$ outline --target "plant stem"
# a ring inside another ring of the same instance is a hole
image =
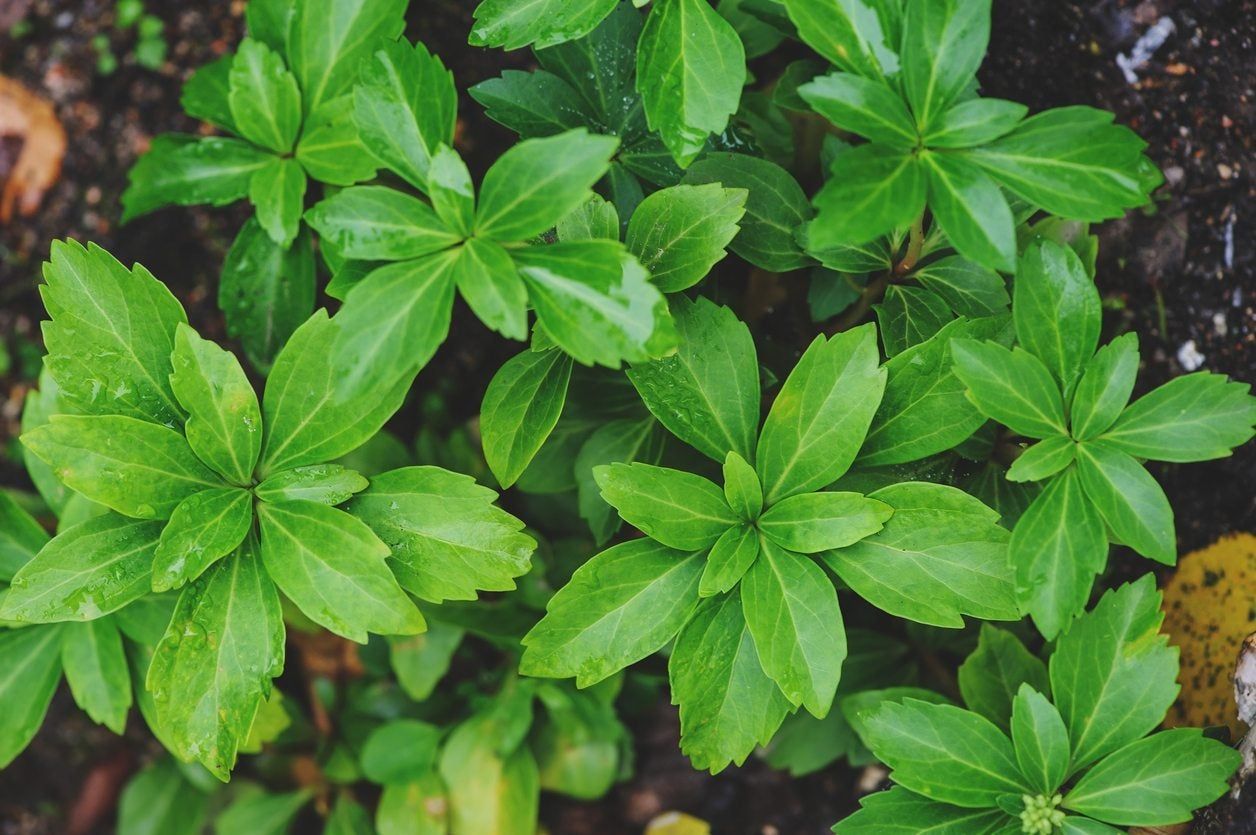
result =
[[[924,243],[923,212],[912,222],[907,250],[902,259],[897,264],[868,283],[857,300],[853,304],[827,331],[829,335],[846,330],[860,323],[865,317],[872,305],[880,301],[891,282],[904,276],[914,268],[919,260]]]
[[[912,223],[907,250],[903,258],[895,267],[893,271],[896,277],[900,277],[906,274],[914,268],[919,260],[924,243],[923,220],[923,211]]]

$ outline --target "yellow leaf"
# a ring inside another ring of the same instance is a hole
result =
[[[665,813],[654,818],[646,827],[643,835],[710,835],[711,830],[709,824],[695,817],[679,812],[673,812]]]

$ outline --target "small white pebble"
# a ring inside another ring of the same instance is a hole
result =
[[[1224,231],[1224,246],[1223,261],[1226,268],[1233,269],[1234,251],[1234,231],[1236,216],[1233,212],[1229,218]]]
[[[1177,359],[1182,368],[1188,372],[1192,372],[1198,369],[1203,365],[1205,358],[1203,354],[1198,351],[1194,340],[1188,340],[1179,349],[1177,353]]]
[[[1217,335],[1224,338],[1228,333],[1228,323],[1224,312],[1218,312],[1213,315],[1213,321],[1214,329]]]
[[[1115,60],[1129,85],[1135,85],[1139,80],[1135,70],[1144,67],[1156,51],[1161,47],[1176,28],[1172,19],[1166,16],[1159,19],[1135,43],[1128,56],[1123,53],[1117,55]]]

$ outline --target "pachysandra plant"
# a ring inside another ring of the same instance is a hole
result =
[[[959,670],[959,684],[967,709],[934,698],[929,701],[889,693],[880,704],[855,713],[854,724],[864,742],[890,768],[895,787],[864,799],[862,809],[833,827],[836,833],[924,832],[1113,834],[1128,826],[1161,826],[1190,821],[1193,811],[1212,802],[1227,790],[1227,779],[1241,761],[1238,752],[1192,728],[1156,731],[1177,695],[1178,653],[1159,632],[1161,598],[1149,576],[1106,593],[1091,611],[1072,620],[1056,642],[1047,664],[1031,653],[1012,635],[990,627],[980,647]]]
[[[298,329],[275,360],[261,404],[235,357],[194,333],[174,296],[140,266],[128,271],[102,249],[56,244],[45,274],[44,299],[52,318],[45,326],[46,364],[66,412],[23,435],[23,442],[66,486],[110,511],[61,531],[13,576],[0,611],[5,620],[35,623],[89,622],[116,612],[149,593],[180,589],[177,607],[146,675],[158,722],[177,755],[199,761],[225,781],[273,678],[283,670],[285,633],[280,592],[310,620],[350,640],[365,641],[368,634],[412,634],[424,630],[424,618],[408,594],[424,600],[473,599],[479,589],[508,590],[526,570],[534,542],[520,531],[522,523],[492,505],[494,494],[460,475],[432,467],[409,467],[367,478],[333,462],[371,438],[400,405],[412,376],[338,396],[335,322],[319,312]]]

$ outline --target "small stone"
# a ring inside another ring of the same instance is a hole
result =
[[[1229,165],[1225,163],[1219,163],[1217,166],[1217,172],[1222,179],[1228,180],[1234,176],[1234,169]]]
[[[1189,340],[1181,345],[1177,353],[1177,359],[1182,368],[1188,372],[1193,372],[1200,368],[1203,364],[1206,358],[1198,349],[1194,340]]]
[[[1174,165],[1164,169],[1163,173],[1167,184],[1171,186],[1175,186],[1179,184],[1183,181],[1185,174],[1184,169],[1180,166]]]

